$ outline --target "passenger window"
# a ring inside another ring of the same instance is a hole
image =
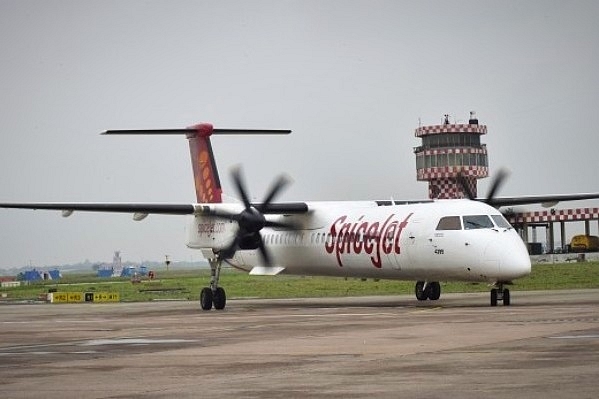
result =
[[[436,230],[461,230],[461,226],[460,219],[458,216],[447,216],[449,217],[445,217],[441,218],[437,226]]]
[[[474,229],[478,229],[493,228],[495,227],[489,216],[485,215],[469,215],[467,216],[463,216],[464,226],[465,230]]]

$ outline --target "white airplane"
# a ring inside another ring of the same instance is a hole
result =
[[[149,214],[192,215],[187,246],[201,251],[211,266],[211,283],[200,291],[200,303],[203,310],[224,309],[226,304],[226,292],[218,283],[222,262],[255,275],[291,274],[383,279],[414,280],[417,300],[438,300],[441,293],[440,281],[486,282],[493,286],[490,292],[490,304],[495,307],[499,301],[510,306],[510,291],[505,286],[531,272],[530,257],[521,238],[496,208],[503,206],[598,198],[599,193],[501,198],[496,198],[495,194],[505,176],[502,172],[494,181],[486,199],[474,198],[462,180],[458,179],[469,199],[410,201],[272,202],[289,181],[280,176],[261,203],[251,203],[238,169],[231,175],[243,203],[222,203],[220,182],[210,140],[211,134],[289,134],[289,130],[216,129],[210,124],[202,123],[186,129],[110,130],[102,134],[185,134],[189,141],[198,203],[173,204],[155,203],[0,203],[1,208],[15,208],[60,210],[65,217],[76,211],[88,211],[133,213],[134,220],[142,220]]]

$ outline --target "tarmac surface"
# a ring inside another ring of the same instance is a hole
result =
[[[418,302],[412,296],[279,300],[229,300],[224,311],[201,312],[198,302],[155,302],[149,303],[0,305],[0,398],[191,398],[222,397],[249,398],[292,398],[296,397],[337,398],[387,397],[392,398],[596,398],[599,394],[599,290],[520,292],[512,290],[512,306],[488,307],[489,294],[444,294],[439,301]]]

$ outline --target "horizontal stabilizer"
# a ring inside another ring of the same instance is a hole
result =
[[[114,130],[108,130],[102,133],[105,135],[179,135],[188,135],[193,134],[199,130],[195,128],[187,128],[185,129],[136,129]],[[222,135],[230,134],[232,135],[237,134],[254,134],[258,135],[269,134],[290,134],[292,130],[280,129],[239,129],[215,128],[210,131],[211,134],[224,134]]]
[[[210,139],[213,134],[222,135],[285,135],[291,133],[291,130],[285,129],[249,129],[227,128],[216,128],[210,123],[203,122],[186,128],[162,129],[121,129],[107,130],[101,134],[108,135],[184,135],[189,142],[196,194],[197,203],[222,203],[222,189]]]

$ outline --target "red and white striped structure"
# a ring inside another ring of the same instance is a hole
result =
[[[448,115],[445,115],[445,123],[438,125],[421,126],[415,130],[415,136],[422,139],[422,145],[414,149],[416,156],[417,180],[429,182],[429,198],[443,199],[462,198],[466,196],[456,178],[459,173],[463,175],[470,190],[476,197],[477,193],[477,179],[487,177],[489,173],[488,166],[488,159],[486,145],[480,143],[480,136],[487,133],[487,127],[479,124],[473,112],[471,112],[469,124],[450,124]]]
[[[544,211],[539,211],[520,213],[504,214],[508,220],[512,225],[529,224],[553,222],[585,221],[592,220],[599,220],[599,208],[578,208],[574,209],[555,209]]]

